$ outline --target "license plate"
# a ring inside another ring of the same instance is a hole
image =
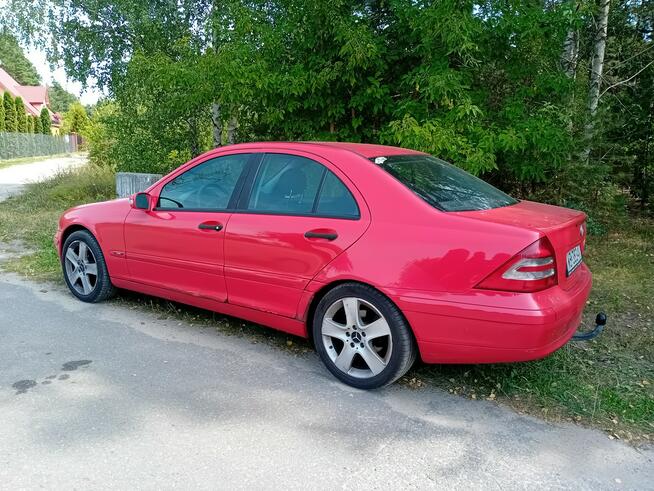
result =
[[[566,276],[570,276],[574,271],[582,262],[582,256],[581,249],[580,245],[577,245],[567,253],[566,260]]]

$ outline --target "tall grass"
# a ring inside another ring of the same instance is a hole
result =
[[[80,204],[111,199],[115,196],[114,174],[105,168],[88,165],[80,168],[63,171],[48,180],[27,185],[25,192],[0,203],[0,241],[10,243],[19,241],[21,245],[16,247],[28,252],[19,260],[10,262],[6,267],[43,279],[52,279],[59,276],[60,267],[53,244],[53,239],[60,215],[68,208]]]

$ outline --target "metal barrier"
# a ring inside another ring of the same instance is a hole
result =
[[[78,135],[69,135],[59,136],[42,134],[24,133],[10,133],[0,132],[0,160],[4,160],[27,157],[44,156],[75,152],[78,150]]]
[[[116,173],[116,186],[117,196],[121,198],[130,196],[133,194],[143,191],[156,182],[163,176],[159,174],[136,173],[122,172]]]

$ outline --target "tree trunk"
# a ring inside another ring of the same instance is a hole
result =
[[[214,148],[220,147],[222,144],[222,131],[221,110],[219,102],[213,103],[211,108],[212,116],[213,138],[213,144]]]
[[[579,45],[579,35],[578,30],[571,28],[568,32],[564,45],[564,49],[562,59],[562,65],[565,73],[568,78],[575,79],[577,70]]]
[[[595,133],[595,118],[599,102],[601,82],[603,69],[606,44],[608,19],[610,3],[610,0],[600,0],[599,12],[597,22],[598,26],[595,41],[591,66],[587,120],[584,131],[585,143],[585,147],[581,156],[583,162],[588,163]]]
[[[577,27],[573,22],[569,29],[565,41],[561,61],[562,66],[565,73],[568,78],[575,79],[577,70],[579,49],[579,31]],[[569,0],[570,6],[574,8],[575,14],[577,13],[580,7],[578,0]]]
[[[235,116],[231,116],[228,122],[227,129],[227,143],[231,145],[232,144],[236,143],[236,136],[237,120]]]
[[[644,212],[649,201],[649,189],[650,185],[649,178],[650,178],[648,170],[650,165],[650,143],[652,139],[652,135],[654,134],[654,125],[652,122],[652,118],[654,111],[654,102],[650,102],[650,111],[648,117],[648,127],[649,131],[645,143],[645,149],[642,157],[642,161],[637,172],[641,175],[636,177],[640,180],[641,188],[641,210]]]
[[[200,145],[200,134],[198,122],[196,117],[192,117],[188,119],[189,131],[189,136],[191,156],[193,158],[201,154]]]

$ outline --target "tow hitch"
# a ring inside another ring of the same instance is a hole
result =
[[[572,337],[573,340],[579,340],[584,341],[592,339],[599,335],[602,331],[607,321],[607,317],[605,313],[601,312],[597,314],[595,321],[596,326],[592,331],[586,332],[579,332],[575,333]]]

